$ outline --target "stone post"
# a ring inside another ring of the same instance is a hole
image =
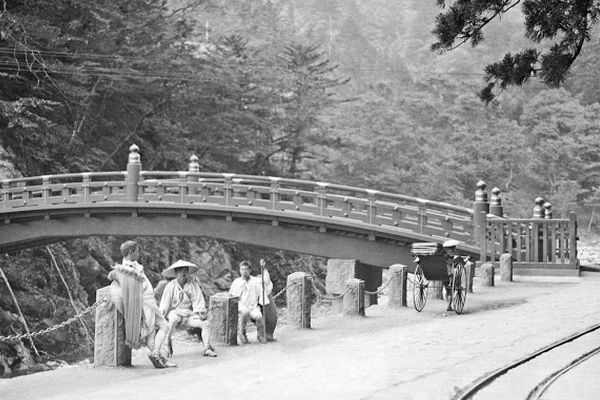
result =
[[[553,216],[552,205],[550,202],[546,202],[543,204],[544,212],[544,219],[553,219]]]
[[[482,226],[485,222],[485,219],[482,219],[482,212],[489,213],[490,209],[490,205],[488,201],[488,196],[486,190],[485,192],[486,184],[484,181],[480,181],[476,184],[477,189],[475,193],[475,200],[473,204],[474,231],[474,235],[477,241],[479,242],[484,239],[481,236]]]
[[[94,366],[94,367],[105,366],[131,366],[132,354],[131,349],[125,343],[125,334],[124,317],[117,309],[116,305],[112,303],[110,286],[99,288],[96,292],[96,300],[99,302],[105,299],[108,303],[103,306],[96,307],[95,322]]]
[[[356,278],[346,280],[345,285],[345,291],[343,297],[343,314],[349,316],[365,316],[364,299],[364,292],[365,288],[364,281]]]
[[[130,152],[128,160],[127,169],[126,196],[126,200],[129,201],[137,202],[138,198],[138,184],[140,179],[141,163],[140,159],[139,148],[137,145],[134,144],[129,147]]]
[[[357,277],[358,271],[358,260],[350,259],[328,259],[327,262],[326,289],[326,293],[335,298],[331,302],[333,311],[337,313],[343,313],[342,299],[336,297],[343,294],[345,290],[345,283],[348,279]]]
[[[513,280],[513,260],[511,254],[504,253],[506,254],[501,254],[500,259],[500,277],[501,281],[512,282]]]
[[[287,283],[286,298],[289,321],[290,325],[297,328],[311,328],[311,305],[312,279],[310,275],[304,272],[295,272],[287,276]]]
[[[469,293],[473,293],[473,282],[475,274],[475,262],[474,262],[470,260],[466,262],[465,266],[467,277],[467,290]]]
[[[190,161],[188,167],[188,172],[193,173],[197,173],[199,172],[199,168],[198,157],[194,154],[190,157]],[[192,195],[196,195],[198,191],[198,190],[197,186],[190,186],[189,189],[188,193]],[[193,182],[198,182],[198,178],[199,177],[191,175],[193,176],[188,175],[187,177],[187,181],[190,182],[195,183]]]
[[[238,315],[238,297],[230,295],[226,292],[210,295],[209,306],[209,313],[208,317],[211,327],[211,338],[214,344],[237,345]]]
[[[492,264],[488,263],[484,263],[480,268],[481,272],[482,284],[484,286],[494,286],[494,280],[495,268]]]
[[[389,267],[390,278],[389,289],[389,296],[388,307],[395,308],[407,307],[407,282],[408,266],[400,264],[395,264]]]

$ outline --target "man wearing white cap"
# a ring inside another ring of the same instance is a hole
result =
[[[161,273],[166,279],[173,278],[166,286],[162,295],[159,308],[162,313],[167,317],[168,323],[168,336],[170,339],[173,329],[180,324],[188,328],[201,328],[201,335],[204,347],[204,356],[213,357],[217,356],[210,342],[210,326],[207,316],[207,312],[204,297],[198,282],[189,275],[197,272],[199,268],[194,264],[183,260],[179,260]]]

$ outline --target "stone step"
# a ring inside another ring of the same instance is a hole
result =
[[[577,277],[581,274],[578,269],[554,269],[532,268],[514,268],[512,273],[516,276],[522,275],[523,276],[573,276]]]

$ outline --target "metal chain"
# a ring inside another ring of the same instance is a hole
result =
[[[275,295],[273,297],[274,299],[278,298],[281,295],[290,287],[296,284],[296,281],[293,281],[281,290]]]
[[[379,295],[382,294],[384,289],[391,283],[393,276],[399,274],[399,271],[394,271],[393,274],[388,280],[384,286],[375,291],[369,291],[365,290],[365,293],[371,295],[375,295],[375,294]]]
[[[311,279],[312,287],[319,301],[325,300],[329,301],[341,298],[346,293],[350,290],[351,286],[347,287],[343,294],[335,295],[328,295],[321,293],[321,292],[317,287],[315,283],[314,279]]]
[[[104,299],[99,302],[93,304],[74,316],[52,327],[47,328],[36,332],[22,334],[18,334],[7,336],[0,336],[0,341],[10,341],[19,340],[30,337],[34,337],[49,333],[64,327],[76,321],[81,317],[90,312],[99,306],[104,305],[108,300]]]

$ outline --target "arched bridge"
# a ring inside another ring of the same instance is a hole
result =
[[[410,242],[455,239],[464,243],[462,250],[476,255],[480,252],[473,239],[473,211],[466,208],[407,196],[326,183],[271,177],[197,172],[197,159],[192,159],[189,172],[141,171],[140,155],[132,145],[127,172],[80,173],[21,178],[3,181],[0,208],[0,251],[8,251],[70,238],[97,235],[160,236],[206,236],[327,257],[360,259],[365,264],[386,267],[407,258]]]
[[[410,263],[410,243],[426,241],[442,241],[452,238],[463,242],[459,249],[478,258],[497,260],[500,254],[508,250],[520,257],[522,250],[516,251],[516,239],[522,248],[537,250],[539,242],[528,221],[515,222],[507,233],[507,220],[488,214],[489,204],[481,189],[472,209],[408,196],[333,184],[272,177],[198,172],[197,158],[192,157],[189,170],[178,172],[142,171],[138,148],[134,145],[130,149],[127,171],[119,172],[78,173],[21,178],[2,181],[0,209],[0,251],[4,252],[77,237],[110,235],[121,236],[204,236],[332,258],[358,259],[364,264],[383,267],[396,263]],[[565,233],[565,220],[560,220],[564,225],[552,225],[554,234],[560,233],[563,252],[574,245],[572,232]],[[549,221],[537,220],[549,227]],[[547,256],[553,252],[544,247]]]

